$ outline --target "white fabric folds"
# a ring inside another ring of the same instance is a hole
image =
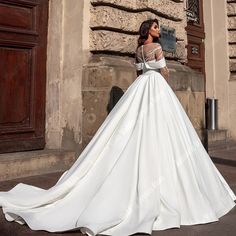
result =
[[[146,62],[135,63],[136,70],[144,70],[146,67],[146,70],[160,69],[166,66],[166,62],[164,57],[158,61],[154,60],[153,60]]]
[[[109,114],[88,145],[71,168],[62,175],[56,185],[47,190],[33,186],[20,183],[8,192],[0,192],[0,204],[8,221],[16,221],[20,223],[27,223],[32,230],[45,230],[51,232],[58,232],[79,229],[91,236],[99,234],[118,236],[125,236],[140,232],[150,233],[154,230],[160,230],[187,225],[201,224],[216,221],[234,207],[236,197],[209,157],[189,119],[174,93],[160,73],[151,69],[137,78]]]

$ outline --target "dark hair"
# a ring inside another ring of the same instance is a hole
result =
[[[140,26],[139,30],[138,47],[144,44],[144,43],[147,39],[149,34],[149,31],[155,21],[159,27],[159,21],[156,19],[148,19],[150,20],[145,20]],[[153,41],[155,42],[159,42],[159,39],[158,38],[154,38]]]

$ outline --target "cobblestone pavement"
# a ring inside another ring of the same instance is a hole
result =
[[[229,213],[222,217],[221,217],[219,221],[206,224],[190,226],[182,226],[179,228],[170,229],[161,231],[153,231],[152,235],[155,236],[236,236],[236,206]],[[4,217],[2,212],[0,209],[0,236],[60,236],[83,236],[79,231],[59,233],[49,233],[45,231],[32,231],[28,226],[24,225],[20,225],[14,222],[7,222]],[[34,176],[18,179],[8,181],[0,182],[0,191],[8,190],[13,187],[20,182],[33,185],[47,189],[55,184],[57,180],[62,173],[58,172],[39,176]],[[215,164],[230,185],[232,189],[236,192],[236,167],[222,164]],[[219,158],[222,154],[224,157],[228,157],[236,162],[236,149],[219,153],[217,154]],[[136,235],[149,235],[143,233],[135,234]]]

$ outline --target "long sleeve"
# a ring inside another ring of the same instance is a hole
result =
[[[158,43],[157,48],[155,52],[155,57],[157,61],[165,60],[163,53],[162,48],[160,44],[159,45]],[[169,77],[169,71],[166,65],[166,63],[163,63],[163,67],[161,69],[160,67],[160,72],[164,78],[168,81]]]

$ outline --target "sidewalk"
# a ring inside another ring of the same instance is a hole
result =
[[[236,207],[229,212],[229,213],[222,217],[216,222],[206,224],[191,226],[181,226],[180,229],[171,229],[160,231],[153,231],[152,236],[236,236]],[[61,233],[50,233],[43,231],[33,231],[29,229],[26,225],[20,225],[14,222],[7,222],[4,217],[2,212],[0,209],[0,236],[60,236],[80,236],[84,235],[78,231]],[[5,191],[10,189],[20,182],[37,186],[46,189],[54,185],[62,172],[47,174],[46,175],[34,176],[18,179],[2,182],[0,182],[0,191]],[[225,164],[216,164],[216,166],[225,178],[235,193],[236,191],[236,167],[228,165],[224,163]],[[236,161],[236,149],[232,150],[222,152],[222,151],[215,154],[219,160],[222,155],[222,159],[226,157]],[[149,234],[139,233],[141,234],[134,234],[142,236]]]

